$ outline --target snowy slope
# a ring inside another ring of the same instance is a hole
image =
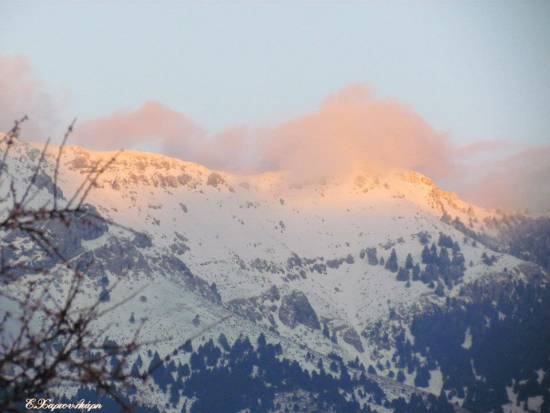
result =
[[[93,254],[111,283],[119,282],[111,297],[112,304],[143,288],[136,298],[108,315],[105,322],[114,322],[113,338],[122,340],[133,333],[135,325],[129,322],[129,316],[147,320],[142,335],[144,340],[160,340],[155,345],[161,354],[166,354],[209,325],[229,316],[227,320],[205,334],[215,336],[221,331],[230,337],[264,332],[270,340],[286,343],[285,352],[307,365],[304,355],[308,351],[324,356],[333,351],[350,361],[357,358],[366,365],[391,363],[392,349],[378,339],[379,327],[407,329],[412,316],[459,294],[461,288],[476,281],[499,282],[500,277],[527,278],[524,262],[512,256],[495,252],[458,229],[450,222],[457,219],[475,234],[491,234],[487,222],[500,214],[461,201],[456,195],[442,190],[427,177],[412,171],[389,171],[378,173],[359,170],[345,177],[328,179],[317,182],[300,182],[283,172],[241,176],[211,170],[199,165],[159,155],[127,151],[120,154],[100,178],[87,200],[105,217],[116,223],[97,238],[82,242],[83,251]],[[366,248],[376,248],[377,258],[387,261],[394,248],[400,268],[405,265],[405,257],[410,254],[415,263],[422,263],[422,239],[437,242],[441,232],[458,244],[467,264],[460,281],[439,295],[427,283],[416,281],[405,283],[383,265],[369,263],[365,254]],[[77,147],[67,147],[62,158],[59,184],[67,199],[74,193],[93,166],[108,161],[114,153],[95,152]],[[39,145],[18,144],[9,160],[12,173],[22,179],[29,174],[29,166],[36,162]],[[428,390],[438,394],[442,385],[435,370]],[[90,298],[98,293],[98,276],[90,279]],[[52,172],[56,148],[48,152],[48,169]],[[496,263],[488,266],[482,259],[483,253],[495,256]],[[119,256],[128,260],[124,265],[113,265]],[[406,383],[412,385],[415,376],[407,374]]]

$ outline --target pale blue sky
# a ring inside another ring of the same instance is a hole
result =
[[[412,107],[437,129],[447,132],[459,143],[496,139],[539,144],[550,142],[550,1],[505,1],[313,2],[173,2],[99,1],[87,2],[37,1],[31,2],[2,0],[0,4],[0,55],[25,55],[53,94],[60,96],[69,94],[64,100],[66,116],[78,115],[82,119],[104,116],[115,110],[137,108],[147,100],[156,100],[189,116],[211,132],[236,124],[268,125],[315,109],[323,98],[349,84],[362,83],[370,86],[381,96],[396,98]]]

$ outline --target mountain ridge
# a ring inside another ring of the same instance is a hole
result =
[[[156,349],[167,355],[176,343],[231,314],[211,335],[222,332],[230,338],[270,332],[271,339],[289,343],[284,355],[313,370],[317,365],[306,356],[311,351],[326,356],[334,352],[347,361],[357,360],[392,380],[401,372],[404,385],[424,388],[438,396],[445,384],[445,374],[437,364],[430,364],[428,383],[419,379],[421,369],[428,369],[426,355],[413,354],[411,368],[403,369],[395,346],[415,342],[415,318],[435,314],[452,300],[470,302],[480,289],[498,290],[514,283],[548,279],[543,269],[492,247],[483,241],[498,236],[499,226],[492,225],[515,217],[477,207],[437,187],[430,179],[416,172],[393,171],[382,174],[360,172],[344,178],[334,178],[313,184],[289,183],[282,172],[250,176],[240,176],[210,170],[202,166],[154,154],[123,151],[100,177],[87,200],[103,216],[115,224],[82,241],[69,258],[77,262],[93,262],[90,272],[90,297],[95,294],[103,276],[108,284],[118,282],[124,291],[111,293],[113,302],[147,285],[139,299],[111,315],[107,321],[121,327],[112,337],[122,341],[129,333],[128,316],[148,319],[143,338],[170,340]],[[59,185],[64,194],[71,194],[99,160],[105,165],[114,153],[99,153],[76,147],[66,147],[62,158]],[[40,155],[40,145],[18,145],[10,155],[10,169],[22,186]],[[46,171],[52,172],[57,149],[48,149]],[[36,198],[37,205],[49,196],[47,185]],[[453,396],[456,403],[463,403],[468,397]]]

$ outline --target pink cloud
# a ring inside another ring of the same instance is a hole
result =
[[[376,168],[401,168],[418,170],[437,178],[450,174],[454,170],[453,146],[448,137],[434,130],[418,115],[404,105],[394,100],[385,100],[375,97],[367,88],[360,86],[352,86],[326,99],[318,111],[298,118],[278,126],[271,133],[265,144],[263,155],[263,163],[277,169],[281,168],[309,176],[328,175],[345,172],[358,166]]]
[[[119,111],[107,117],[82,122],[76,129],[74,142],[96,149],[146,148],[170,154],[179,157],[193,157],[204,134],[198,126],[184,115],[168,108],[156,102],[147,102],[137,110],[131,111]]]
[[[158,103],[150,102],[135,111],[118,112],[110,116],[85,122],[78,126],[76,134],[77,143],[100,149],[131,148],[152,149],[214,168],[247,173],[260,172],[273,169],[283,169],[300,178],[313,178],[346,172],[358,166],[417,169],[435,177],[444,177],[454,169],[453,146],[448,138],[434,130],[419,116],[405,106],[393,100],[383,100],[376,97],[363,86],[352,86],[327,98],[317,111],[294,119],[271,128],[261,128],[254,130],[243,127],[231,128],[210,136],[187,117]]]
[[[509,147],[511,143],[500,140],[483,140],[466,145],[456,148],[456,156],[460,158],[471,158],[478,155],[485,153],[493,153]]]
[[[510,145],[496,140],[479,141],[459,148],[445,135],[435,130],[408,106],[391,99],[381,99],[365,86],[351,86],[326,98],[317,110],[272,127],[252,129],[243,126],[231,128],[215,134],[209,134],[185,115],[156,102],[148,102],[136,110],[119,111],[109,116],[78,123],[72,142],[96,149],[109,150],[123,148],[131,148],[160,152],[214,168],[240,173],[251,173],[283,169],[299,180],[307,180],[349,172],[357,167],[411,169],[422,172],[454,189],[471,201],[487,206],[502,206],[510,208],[529,208],[535,211],[550,211],[550,146],[526,150],[502,161],[487,161],[497,152],[502,160],[502,149],[510,150]],[[24,135],[42,141],[44,130],[51,132],[58,123],[58,107],[24,58],[0,57],[0,130],[8,130],[16,119],[27,113],[33,120],[25,125]],[[481,154],[489,155],[482,164],[477,156]]]
[[[58,109],[57,104],[47,92],[43,84],[34,72],[28,61],[22,57],[14,57],[0,56],[0,131],[7,131],[12,127],[15,119],[19,119],[25,114],[29,116],[29,120],[25,125],[24,134],[38,140],[44,140],[46,133],[51,134],[55,132],[58,122]]]
[[[533,212],[550,212],[550,152],[550,145],[526,149],[504,160],[481,164],[471,169],[468,173],[475,179],[470,179],[469,183],[458,186],[461,194],[470,200],[486,207],[501,207],[509,209],[527,209]]]
[[[204,164],[212,168],[225,170],[237,173],[252,173],[264,170],[257,162],[257,152],[260,148],[261,144],[258,137],[262,135],[264,131],[258,130],[253,130],[243,126],[226,129],[209,137],[201,147],[197,154],[196,161]]]

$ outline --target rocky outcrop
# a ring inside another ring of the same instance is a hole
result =
[[[112,236],[108,240],[105,244],[93,250],[93,256],[92,265],[89,270],[88,273],[100,276],[108,272],[115,276],[119,276],[124,274],[141,272],[143,274],[147,274],[151,271],[146,259],[136,246],[129,240]]]
[[[275,323],[272,315],[277,309],[277,304],[280,299],[280,292],[276,286],[272,286],[271,288],[259,296],[246,298],[241,298],[232,300],[227,303],[228,308],[237,314],[257,323],[267,320],[271,327],[276,328],[276,323]]]
[[[313,329],[320,329],[320,323],[318,317],[306,296],[302,291],[294,291],[293,292],[284,296],[279,310],[279,318],[283,324],[291,328],[295,328],[297,324],[301,324]]]
[[[211,172],[207,179],[207,185],[212,186],[216,188],[218,188],[218,186],[225,185],[225,181],[223,177],[218,173],[214,172]]]
[[[350,327],[343,331],[342,336],[343,340],[348,344],[352,345],[358,352],[363,353],[364,349],[359,335],[355,329],[351,327]]]
[[[193,274],[186,264],[177,257],[170,255],[165,255],[156,260],[157,263],[166,273],[173,277],[177,277],[184,283],[186,287],[212,302],[221,303],[221,297],[214,283],[210,285],[203,279]]]

